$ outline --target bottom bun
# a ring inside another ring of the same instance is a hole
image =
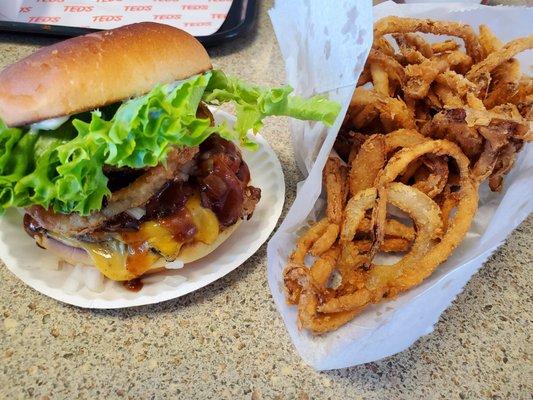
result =
[[[44,236],[36,237],[38,245],[48,250],[58,257],[60,261],[64,261],[70,264],[95,267],[88,253],[82,248],[71,246],[52,238]],[[193,262],[202,258],[208,255],[226,241],[237,228],[243,220],[239,220],[233,225],[225,229],[221,232],[213,243],[209,244],[198,242],[187,244],[182,247],[178,256],[175,261],[182,261],[184,264]],[[151,268],[146,271],[143,275],[156,273],[168,269],[161,265],[161,262],[156,262]]]

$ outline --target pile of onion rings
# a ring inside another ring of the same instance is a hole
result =
[[[487,26],[481,25],[478,35],[469,25],[451,22],[392,17],[386,17],[377,22],[374,28],[374,42],[332,153],[323,170],[323,180],[327,202],[326,215],[299,237],[284,272],[287,302],[298,306],[298,327],[319,334],[334,330],[350,321],[368,305],[392,298],[422,282],[445,260],[461,242],[468,231],[478,206],[478,187],[486,180],[493,191],[501,190],[505,174],[511,169],[517,154],[526,142],[533,139],[530,126],[533,115],[533,83],[531,78],[521,74],[519,62],[513,57],[519,52],[533,47],[533,36],[514,40],[506,44],[501,43]],[[437,35],[450,35],[462,39],[461,43],[451,40],[430,43],[416,32]],[[396,255],[392,261],[383,255]]]

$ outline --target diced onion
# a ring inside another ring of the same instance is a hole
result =
[[[142,208],[138,207],[137,208],[133,208],[126,211],[127,214],[136,219],[139,220],[146,214],[146,210]]]
[[[166,269],[180,269],[184,267],[184,265],[183,261],[179,260],[175,260],[170,262],[165,262],[164,266],[165,266]]]
[[[93,292],[100,293],[104,291],[104,283],[105,277],[98,269],[89,267],[83,269],[84,275],[84,282],[86,286],[89,290]]]

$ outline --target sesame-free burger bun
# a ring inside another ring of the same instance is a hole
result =
[[[193,36],[177,28],[167,25],[149,22],[144,22],[74,38],[46,47],[0,71],[0,118],[9,126],[19,126],[52,118],[64,116],[90,110],[147,93],[157,84],[163,84],[187,78],[204,72],[212,68],[210,59],[205,49]]]
[[[87,251],[81,248],[71,246],[54,239],[45,236],[41,236],[36,238],[39,245],[51,252],[61,260],[73,265],[79,265],[92,267],[93,263]],[[220,232],[216,240],[212,244],[207,244],[197,241],[184,245],[175,261],[180,261],[185,264],[193,262],[206,256],[212,252],[227,240],[243,221],[241,219],[234,224],[226,228]],[[158,262],[151,266],[149,270],[142,274],[150,274],[162,271],[167,269]]]
[[[38,244],[55,255],[61,260],[73,265],[94,266],[88,252],[81,248],[71,246],[57,240],[44,236],[40,236],[36,238]],[[176,258],[177,261],[181,261],[185,264],[198,260],[206,256],[227,240],[243,221],[239,219],[236,223],[221,231],[215,241],[211,244],[207,244],[200,242],[196,242],[190,243],[182,247],[179,254]],[[153,273],[165,270],[165,266],[161,266],[161,262],[157,262],[143,274]]]

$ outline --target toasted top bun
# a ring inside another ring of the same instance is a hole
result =
[[[158,83],[164,84],[190,77],[212,68],[209,56],[201,44],[191,35],[177,28],[162,24],[143,22],[74,38],[46,47],[6,68],[0,74],[0,116],[8,126],[19,126],[48,119],[90,110],[132,97],[147,93]]]

